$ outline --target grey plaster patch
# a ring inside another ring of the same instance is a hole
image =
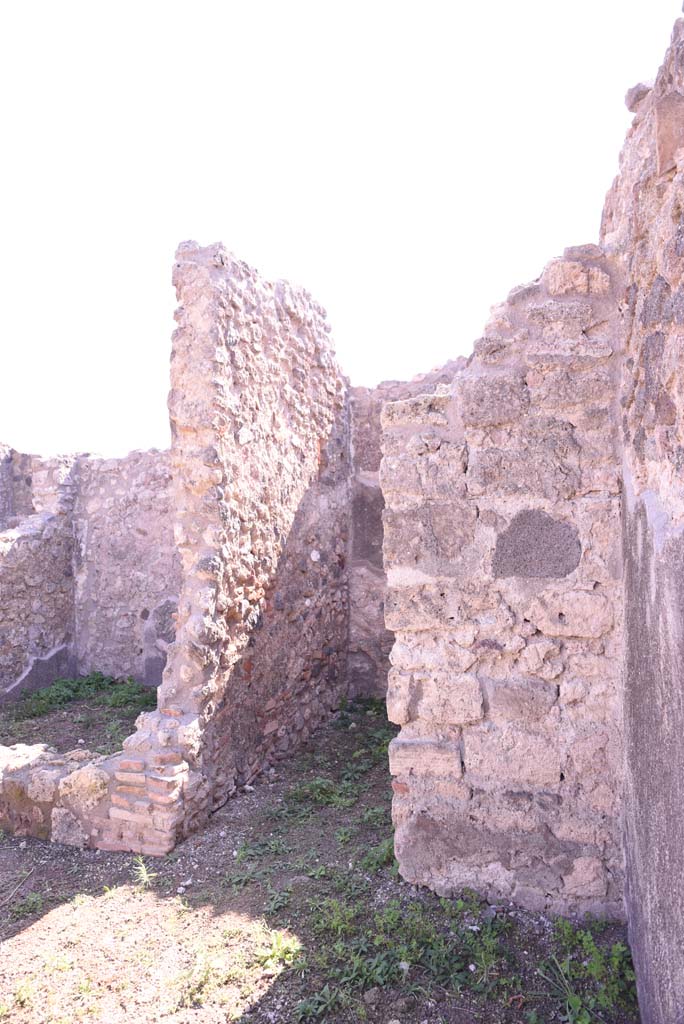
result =
[[[355,560],[365,562],[382,569],[383,522],[382,517],[384,502],[382,493],[378,487],[369,487],[357,482],[354,491],[352,503],[353,533],[352,555]]]
[[[34,657],[22,676],[12,685],[7,688],[4,694],[0,694],[0,703],[4,699],[13,699],[22,694],[31,693],[51,685],[56,679],[69,676],[73,671],[73,658],[67,645],[61,645],[42,657]]]
[[[539,510],[526,510],[517,514],[506,529],[497,538],[492,568],[494,577],[560,578],[568,575],[577,568],[581,555],[581,547],[576,528],[569,523],[557,520]]]

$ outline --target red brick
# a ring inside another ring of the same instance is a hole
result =
[[[115,774],[115,779],[119,782],[135,786],[144,786],[145,782],[145,775],[141,774],[117,771]]]

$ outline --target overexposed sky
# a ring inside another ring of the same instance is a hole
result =
[[[174,294],[169,280],[176,243],[192,237],[204,245],[219,240],[267,276],[301,283],[327,308],[342,366],[357,385],[407,378],[472,349],[492,306],[566,247],[597,239],[601,209],[630,119],[622,101],[627,87],[655,76],[681,8],[680,0],[514,0],[162,0],[49,0],[4,4],[0,16],[1,141],[0,178],[0,332],[0,439],[24,451],[90,450],[112,455],[169,443],[166,401]]]

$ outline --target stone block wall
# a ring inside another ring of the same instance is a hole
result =
[[[386,503],[384,555],[389,587],[385,623],[396,635],[387,697],[390,718],[403,727],[390,749],[397,854],[403,876],[446,894],[468,885],[495,898],[509,897],[530,908],[621,915],[623,878],[619,827],[621,759],[620,653],[621,649],[620,480],[616,401],[621,342],[615,299],[620,278],[597,246],[574,248],[547,267],[540,280],[514,291],[494,313],[466,368],[433,394],[388,404],[384,407],[381,480]]]
[[[84,458],[79,461],[79,484],[73,511],[75,588],[74,652],[77,672],[84,675],[96,670],[116,676],[129,676],[152,686],[160,684],[169,646],[175,636],[175,616],[180,585],[180,563],[173,536],[170,454],[154,450],[131,453],[123,459]]]
[[[373,389],[358,387],[350,389],[351,453],[351,536],[349,548],[349,581],[350,603],[348,666],[350,695],[384,697],[386,693],[390,651],[394,636],[384,625],[384,611],[386,580],[382,554],[383,534],[382,516],[384,503],[379,477],[381,457],[381,411],[384,403],[430,392],[440,383],[450,382],[465,360],[458,359],[408,382],[385,381]]]
[[[607,199],[602,226],[602,242],[620,266],[626,283],[622,303],[626,349],[621,392],[624,469],[625,716],[624,801],[627,904],[632,951],[637,969],[640,1008],[644,1024],[680,1024],[684,1005],[684,814],[684,742],[684,585],[684,179],[684,20],[675,25],[672,43],[653,87],[641,86],[627,97],[635,116],[620,161],[620,173]]]

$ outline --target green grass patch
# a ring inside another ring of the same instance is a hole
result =
[[[101,706],[138,712],[156,707],[156,690],[144,686],[130,679],[120,680],[95,672],[87,676],[74,679],[59,679],[47,687],[20,700],[13,709],[13,716],[17,721],[41,717],[55,710],[77,701],[88,701]]]

